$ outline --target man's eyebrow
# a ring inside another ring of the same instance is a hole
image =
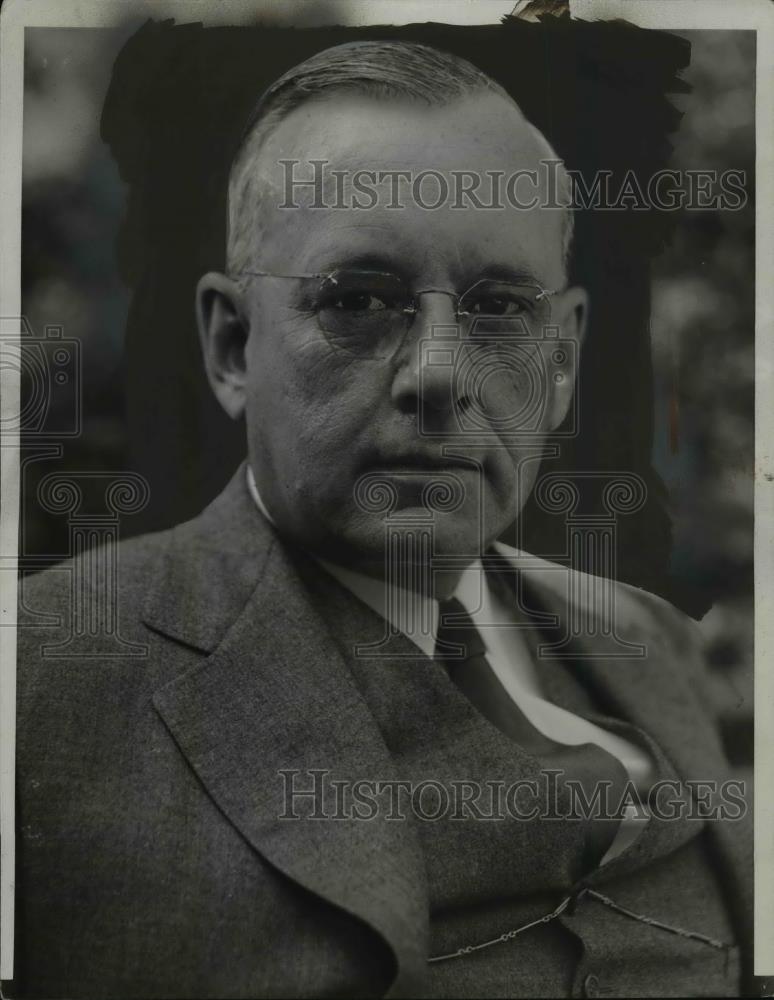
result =
[[[527,266],[519,264],[511,264],[493,263],[485,265],[476,271],[473,280],[487,279],[499,281],[518,283],[539,281],[537,273]],[[471,276],[475,272],[470,271]]]
[[[395,275],[408,283],[415,283],[418,279],[405,257],[385,250],[374,250],[352,251],[343,248],[339,251],[333,251],[323,254],[315,261],[313,269],[316,273],[328,274],[338,270],[354,270],[373,271]],[[487,279],[515,283],[541,283],[535,270],[527,265],[516,263],[491,262],[477,266],[466,267],[458,274],[460,291],[480,280]]]
[[[315,263],[315,270],[320,273],[330,273],[337,270],[354,270],[375,271],[393,274],[403,278],[409,278],[405,263],[389,254],[374,251],[350,253],[343,249],[340,253],[332,253],[321,258]]]

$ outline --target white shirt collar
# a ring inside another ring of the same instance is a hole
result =
[[[330,574],[395,628],[406,635],[427,656],[432,658],[434,654],[439,614],[439,606],[437,601],[425,595],[394,586],[390,587],[385,581],[321,559],[320,562]]]
[[[256,505],[261,513],[272,526],[276,526],[272,518],[264,504],[257,487],[252,469],[248,462],[246,466],[246,478],[249,491]]]
[[[476,560],[463,572],[454,595],[462,603],[479,629],[492,668],[511,698],[538,729],[558,742],[573,745],[594,742],[617,757],[635,782],[643,783],[653,771],[650,757],[630,742],[558,707],[543,698],[531,656],[520,647],[511,611],[489,585],[480,560]],[[434,656],[439,614],[438,601],[411,592],[393,589],[393,601],[387,601],[388,591],[385,582],[329,562],[319,560],[329,573],[366,604],[401,631],[430,659]],[[641,828],[643,816],[629,816],[620,827],[616,838],[603,859],[603,863],[620,853]],[[515,566],[524,561],[526,554],[501,542],[496,542],[492,548]],[[272,519],[261,499],[249,464],[247,470],[248,487],[259,510],[273,524]],[[550,564],[538,559],[537,564],[550,568]]]
[[[408,637],[428,658],[434,655],[439,616],[439,602],[431,597],[393,586],[390,591],[385,581],[322,559],[318,560],[331,575],[383,618]],[[481,616],[490,620],[491,608],[485,577],[480,561],[476,560],[462,574],[454,595],[474,618]],[[270,523],[274,522],[261,497],[251,468],[248,463],[246,470],[248,489],[258,509]]]

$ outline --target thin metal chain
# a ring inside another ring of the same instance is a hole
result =
[[[729,949],[732,945],[699,933],[683,929],[635,912],[616,903],[605,895],[594,890],[588,890],[588,894],[610,908],[628,917],[682,937],[693,939],[704,943],[714,948],[721,950]]]
[[[719,950],[729,950],[731,945],[705,935],[673,926],[621,906],[603,894],[591,889],[582,889],[579,893],[567,897],[551,912],[523,926],[507,931],[495,938],[478,944],[464,946],[451,953],[430,957],[427,962],[433,963],[465,956],[479,950],[510,941],[527,930],[540,925],[549,923],[563,913],[573,901],[579,900],[587,894],[604,905],[630,918],[654,927],[679,936],[699,941]]]
[[[428,963],[433,963],[460,957],[485,948],[511,940],[522,933],[538,925],[548,923],[560,915],[570,904],[574,897],[568,895],[555,910],[533,921],[515,929],[505,932],[498,937],[478,944],[465,946],[452,953],[428,958]]]

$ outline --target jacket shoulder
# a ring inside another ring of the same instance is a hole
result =
[[[660,596],[630,584],[607,577],[597,576],[498,544],[499,549],[518,566],[523,564],[523,573],[528,583],[547,607],[558,612],[561,620],[582,622],[596,634],[613,634],[631,643],[647,644],[649,649],[665,657],[686,659],[692,662],[702,658],[704,642],[701,631],[693,620]]]
[[[121,542],[102,544],[19,580],[18,597],[18,621],[20,633],[27,628],[44,627],[52,615],[60,615],[65,607],[74,608],[76,601],[87,606],[100,597],[109,602],[120,598],[122,609],[140,602],[146,592],[148,581],[158,557],[170,544],[176,528],[139,536]]]
[[[704,643],[702,633],[695,621],[664,598],[651,592],[627,583],[616,582],[614,592],[619,602],[624,604],[632,618],[650,631],[659,633],[667,644],[678,650],[689,650]]]

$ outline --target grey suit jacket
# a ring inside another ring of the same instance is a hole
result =
[[[18,760],[17,995],[66,997],[411,996],[426,967],[428,928],[427,890],[421,852],[411,824],[385,820],[319,822],[286,820],[281,771],[326,768],[351,778],[396,777],[383,740],[301,578],[298,561],[253,507],[240,469],[224,492],[195,521],[120,545],[117,567],[119,632],[123,640],[141,647],[118,656],[101,656],[96,637],[89,655],[60,656],[72,625],[73,579],[101,584],[70,562],[26,580],[22,589],[23,623],[18,632]],[[677,611],[654,596],[619,585],[617,634],[627,642],[647,644],[647,660],[623,660],[612,636],[597,635],[592,597],[573,643],[583,677],[605,692],[618,713],[653,736],[683,778],[724,777],[727,768],[713,723],[701,699],[701,668],[691,631]],[[748,941],[751,907],[751,840],[739,822],[711,824],[716,856],[744,941]],[[530,587],[560,626],[569,620],[570,571],[538,561],[524,571]],[[88,608],[99,591],[94,590],[74,605]]]

